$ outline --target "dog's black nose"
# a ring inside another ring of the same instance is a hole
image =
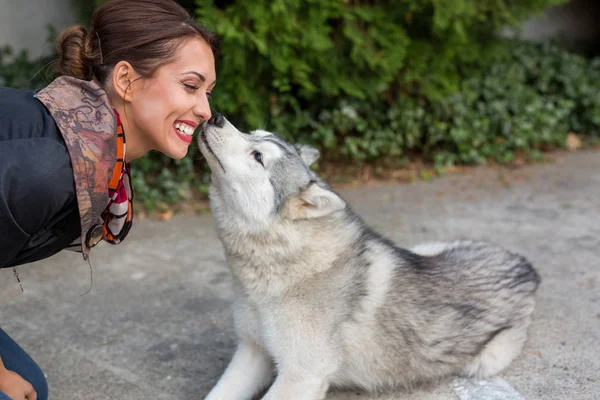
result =
[[[217,127],[221,128],[223,127],[225,122],[225,118],[219,113],[215,112],[207,122],[208,122],[208,124],[217,126]]]

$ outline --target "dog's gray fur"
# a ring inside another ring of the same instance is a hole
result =
[[[482,241],[466,241],[426,244],[408,250],[397,246],[368,227],[334,191],[308,168],[318,157],[318,151],[307,146],[293,145],[268,132],[241,133],[226,120],[223,127],[205,123],[198,143],[212,171],[210,194],[211,207],[234,281],[235,295],[233,309],[238,348],[226,371],[208,396],[208,400],[249,400],[273,383],[263,400],[322,399],[330,387],[358,387],[370,391],[380,391],[440,379],[453,374],[488,377],[506,368],[523,348],[534,309],[534,296],[541,278],[524,257]]]

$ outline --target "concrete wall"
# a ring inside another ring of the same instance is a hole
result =
[[[574,0],[564,5],[549,10],[543,15],[532,19],[522,26],[521,38],[528,40],[544,40],[550,38],[555,38],[561,36],[570,41],[579,41],[594,40],[600,37],[600,6],[598,0]]]
[[[16,49],[27,48],[31,57],[36,57],[49,52],[45,43],[47,36],[47,25],[52,24],[58,31],[75,22],[75,16],[72,10],[70,0],[0,0],[0,46],[9,45]]]

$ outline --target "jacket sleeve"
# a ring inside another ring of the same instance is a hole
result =
[[[2,191],[0,194],[0,268],[4,267],[16,255],[29,239],[30,235],[22,229],[15,217],[8,202],[6,188],[3,181],[6,175],[4,172],[0,172],[3,176],[0,179],[0,190]]]
[[[51,138],[29,138],[18,140],[0,141],[0,268],[7,266],[18,254],[22,259],[24,251],[36,252],[36,248],[47,246],[54,233],[51,229],[57,222],[59,216],[64,216],[66,212],[77,208],[72,168],[66,148],[59,142]]]

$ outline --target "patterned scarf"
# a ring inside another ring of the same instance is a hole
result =
[[[117,157],[113,174],[108,187],[109,201],[102,215],[104,222],[104,228],[103,239],[112,244],[118,244],[126,237],[130,230],[133,223],[134,212],[133,209],[133,191],[129,163],[126,162],[126,141],[123,126],[118,112],[114,109],[117,119]]]

